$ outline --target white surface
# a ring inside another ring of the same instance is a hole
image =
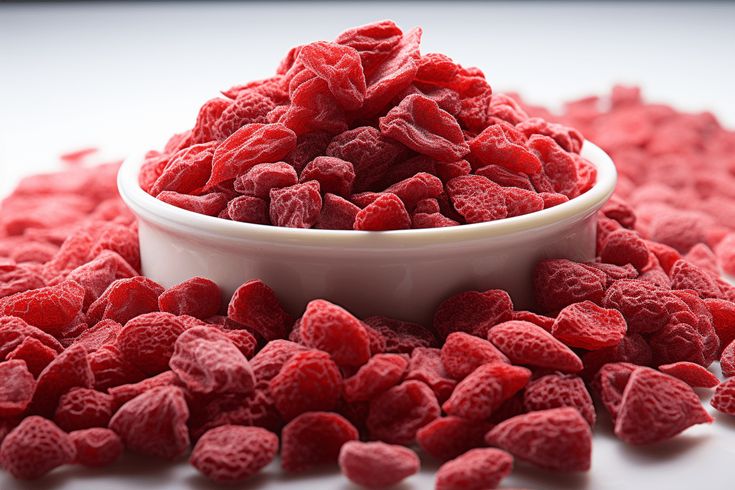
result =
[[[642,83],[650,97],[686,108],[714,110],[727,123],[735,126],[735,65],[732,51],[735,46],[735,4],[588,4],[577,2],[562,5],[531,2],[520,4],[397,3],[343,4],[332,2],[323,4],[128,5],[72,5],[14,6],[0,5],[0,196],[10,190],[19,176],[52,166],[52,157],[59,152],[95,143],[122,157],[133,148],[160,146],[170,133],[192,126],[199,105],[222,87],[269,74],[292,44],[334,37],[342,28],[382,18],[392,18],[405,27],[421,24],[425,29],[424,52],[443,51],[465,64],[482,66],[495,89],[518,89],[531,100],[553,105],[564,99],[607,90],[614,81]],[[593,467],[588,475],[559,476],[519,467],[503,486],[520,486],[535,490],[732,489],[735,476],[735,422],[719,414],[715,425],[697,427],[668,443],[645,449],[629,448],[611,437],[604,420],[595,432]],[[139,487],[153,490],[214,489],[186,465],[167,466],[140,460],[130,460],[107,470],[93,471],[66,468],[37,483],[15,482],[0,474],[1,490],[126,490]],[[290,478],[279,475],[274,464],[263,476],[243,487],[265,489],[283,488],[304,490],[352,488],[335,473]],[[433,465],[408,481],[401,490],[433,488]]]

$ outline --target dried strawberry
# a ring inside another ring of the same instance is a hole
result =
[[[126,360],[148,375],[153,375],[165,371],[168,367],[169,361],[174,351],[174,346],[177,338],[187,329],[178,317],[169,313],[148,313],[136,317],[128,322],[118,335],[116,345]]]
[[[367,422],[367,427],[372,437],[385,442],[395,444],[410,444],[415,440],[416,431],[439,416],[440,410],[436,397],[430,388],[420,381],[405,381],[393,387],[374,398],[371,402]]]
[[[380,442],[369,442],[351,441],[346,443],[341,447],[338,460],[342,473],[352,482],[365,487],[376,488],[392,486],[397,484],[406,478],[418,472],[420,468],[420,461],[417,455],[410,449],[400,446],[387,444]]]
[[[5,437],[0,448],[0,462],[5,470],[16,478],[26,480],[34,480],[39,478],[58,467],[72,462],[75,454],[75,448],[68,435],[50,421],[40,417],[32,416],[25,419]]]
[[[487,178],[477,175],[469,175],[455,178],[446,183],[447,192],[455,209],[463,216],[468,223],[480,223],[504,218],[508,216],[508,208],[506,204],[505,196],[500,186]]]
[[[12,417],[23,414],[30,403],[32,399],[36,383],[33,376],[27,368],[25,362],[18,360],[12,360],[0,363],[0,417]]]
[[[488,126],[476,137],[470,141],[471,156],[477,163],[477,167],[488,165],[498,165],[512,172],[520,172],[526,174],[538,174],[542,169],[541,160],[531,151],[509,136],[502,126],[497,124]]]
[[[238,193],[263,199],[268,199],[270,194],[271,189],[275,189],[292,186],[298,182],[298,177],[295,169],[289,164],[282,162],[264,163],[255,165],[245,173],[239,176],[234,182],[234,188]]]
[[[281,450],[281,464],[284,470],[290,473],[301,472],[320,465],[336,463],[342,446],[349,441],[357,440],[358,432],[348,421],[338,414],[323,412],[308,412],[297,417],[287,424],[282,431]]]
[[[595,425],[596,415],[592,399],[582,379],[574,375],[554,374],[548,374],[530,382],[524,391],[524,406],[528,412],[538,411],[555,408],[568,407],[576,408],[591,426]]]
[[[160,175],[148,190],[151,195],[157,196],[164,191],[171,191],[183,194],[189,194],[201,188],[209,179],[212,168],[212,161],[217,142],[210,141],[201,144],[197,144],[181,150],[172,155],[163,169]]]
[[[463,379],[481,365],[493,362],[509,363],[507,357],[494,347],[493,344],[483,339],[461,332],[455,332],[448,335],[441,349],[441,357],[442,363],[449,375],[455,379],[459,380]]]
[[[701,365],[685,361],[661,365],[657,368],[662,372],[685,382],[690,386],[694,387],[713,388],[717,386],[720,382],[716,376]]]
[[[53,419],[59,427],[68,432],[95,427],[107,427],[112,415],[112,397],[107,394],[87,388],[73,388],[60,397]]]
[[[504,451],[492,448],[477,448],[469,451],[443,464],[437,472],[436,481],[436,490],[480,490],[496,488],[500,481],[511,473],[513,464],[513,457]]]
[[[285,362],[298,352],[302,352],[309,349],[299,344],[285,340],[279,339],[271,341],[264,346],[250,361],[255,376],[258,381],[268,381],[278,374]]]
[[[336,305],[323,300],[314,300],[308,304],[301,320],[301,336],[305,345],[328,352],[339,366],[359,366],[365,364],[370,356],[369,337],[361,322],[345,310]]]
[[[362,106],[366,90],[366,84],[359,52],[352,47],[335,43],[315,42],[302,47],[299,53],[297,62],[301,62],[318,77],[326,81],[330,91],[341,106],[347,110],[355,110]]]
[[[352,230],[354,225],[357,214],[361,211],[359,207],[347,200],[339,196],[328,193],[324,197],[319,219],[316,224],[316,228],[325,229],[333,229]]]
[[[600,271],[586,269],[583,264],[579,264],[565,259],[553,259],[539,262],[534,270],[533,286],[536,300],[540,309],[544,311],[557,311],[571,304],[588,300],[599,305],[605,293],[606,279],[605,274]]]
[[[434,420],[417,431],[416,440],[421,449],[437,460],[444,461],[455,458],[468,451],[485,445],[484,437],[490,428],[490,424],[479,421],[465,419],[453,416],[446,416]]]
[[[296,228],[310,228],[317,223],[322,206],[319,183],[313,180],[307,182],[296,184],[292,186],[278,189],[271,189],[269,213],[271,222],[277,226]]]
[[[442,406],[443,410],[448,414],[472,420],[487,420],[503,402],[511,397],[528,383],[532,373],[527,369],[502,363],[491,363],[481,365],[461,381],[450,397]]]
[[[205,319],[215,315],[219,311],[221,302],[221,293],[219,288],[216,283],[208,279],[200,277],[195,277],[170,288],[163,293],[158,297],[159,309],[163,312],[168,312],[177,315],[188,315],[201,319]]]
[[[229,201],[227,205],[226,214],[226,218],[235,221],[259,224],[270,224],[270,219],[268,215],[268,205],[266,201],[262,199],[250,196],[240,196]],[[219,217],[223,217],[221,213]]]
[[[348,402],[367,401],[398,384],[402,379],[408,367],[408,360],[403,356],[395,354],[376,354],[351,377],[344,381],[344,397]]]
[[[218,216],[226,207],[228,198],[226,194],[219,192],[213,192],[197,196],[192,196],[171,191],[164,191],[154,196],[159,200],[171,205],[182,209],[200,214],[211,216]]]
[[[16,348],[7,354],[7,360],[10,361],[16,360],[25,362],[28,370],[34,377],[38,377],[43,370],[57,357],[57,351],[49,347],[34,337],[26,337]]]
[[[71,389],[77,387],[88,388],[92,387],[94,381],[86,351],[82,345],[72,345],[63,352],[50,363],[38,377],[33,399],[29,408],[30,412],[48,417],[52,416],[62,395]]]
[[[441,351],[435,348],[417,347],[412,352],[408,369],[404,379],[421,381],[431,388],[440,403],[446,400],[452,393],[456,385],[456,381],[447,374],[442,363],[441,355]]]
[[[553,324],[551,331],[552,335],[569,346],[593,350],[618,345],[626,334],[627,325],[622,314],[617,310],[601,308],[590,301],[586,301],[570,305],[561,310]]]
[[[404,204],[396,195],[389,193],[385,193],[380,195],[372,202],[356,214],[353,229],[357,230],[370,231],[398,230],[410,228],[411,224],[411,220]]]
[[[74,281],[65,281],[57,285],[31,290],[0,298],[0,315],[16,316],[52,335],[56,335],[81,312],[85,293],[84,289]]]
[[[286,328],[292,321],[281,305],[273,290],[261,281],[256,279],[245,283],[236,290],[231,299],[228,308],[228,318],[253,330],[267,340],[271,340],[284,337],[286,333]]]
[[[112,430],[105,428],[96,427],[94,428],[79,430],[69,433],[69,437],[75,448],[75,454],[74,463],[89,467],[96,468],[108,466],[115,462],[122,454],[124,448],[120,437]]]
[[[385,340],[385,347],[384,352],[389,353],[400,353],[409,354],[417,347],[434,347],[437,343],[434,334],[423,326],[414,323],[397,320],[385,317],[374,316],[365,319],[365,323],[380,333]]]
[[[336,43],[351,47],[358,51],[365,72],[369,74],[383,61],[389,57],[401,40],[402,34],[401,30],[391,20],[385,20],[349,29],[341,33],[335,40]]]
[[[87,312],[87,320],[93,324],[105,319],[112,319],[123,325],[129,320],[145,313],[158,311],[158,298],[165,288],[150,279],[139,276],[128,279],[121,279],[113,282],[95,302],[89,308]]]
[[[577,355],[566,346],[560,342],[542,328],[528,322],[511,320],[495,326],[488,331],[488,339],[514,363],[559,370],[565,372],[576,372],[581,371],[583,367],[582,362]]]
[[[611,362],[602,366],[596,374],[592,384],[596,392],[609,414],[613,422],[617,419],[621,404],[624,391],[632,373],[639,366],[625,362]]]
[[[735,415],[735,378],[730,378],[722,383],[716,388],[715,393],[710,402],[711,405],[720,412],[730,415]]]
[[[443,337],[447,337],[451,332],[462,331],[480,337],[485,337],[489,329],[495,325],[511,319],[513,307],[510,296],[503,290],[488,290],[483,292],[470,291],[459,293],[443,301],[438,307],[434,315],[434,329]]]

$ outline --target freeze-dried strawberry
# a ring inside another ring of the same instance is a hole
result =
[[[254,335],[246,330],[231,330],[225,329],[221,331],[237,349],[248,359],[252,357],[258,346],[258,342]]]
[[[506,206],[508,209],[508,217],[518,216],[535,212],[544,209],[545,205],[543,198],[535,192],[513,187],[501,188],[505,199]]]
[[[39,478],[58,467],[72,462],[75,454],[75,448],[68,435],[50,421],[38,416],[32,416],[25,419],[5,437],[0,448],[0,462],[3,468],[16,478],[26,480],[34,480]]]
[[[32,400],[36,383],[33,376],[28,370],[24,361],[18,360],[11,360],[0,363],[0,417],[12,417],[23,414]]]
[[[217,216],[226,207],[228,199],[225,193],[217,192],[213,192],[197,196],[192,196],[171,191],[164,191],[154,196],[159,200],[179,208],[201,214],[211,216]]]
[[[279,339],[268,342],[250,361],[253,372],[258,381],[268,381],[278,374],[285,362],[298,352],[302,352],[307,350],[307,348],[299,344],[285,340]]]
[[[0,299],[0,315],[16,316],[52,335],[56,335],[79,314],[82,308],[85,292],[81,286],[73,281],[65,281],[55,286],[51,286],[19,293],[9,296]]]
[[[260,280],[256,279],[247,282],[238,288],[233,295],[228,307],[228,318],[251,329],[267,340],[282,338],[286,335],[286,328],[292,321],[291,317],[286,313],[272,289]]]
[[[8,297],[17,293],[43,288],[46,284],[42,276],[29,268],[25,267],[22,264],[5,271],[0,271],[0,298]]]
[[[717,386],[715,393],[709,402],[714,408],[723,413],[730,415],[735,415],[735,378],[731,378],[726,380]]]
[[[435,490],[482,490],[496,488],[500,481],[511,473],[513,465],[513,457],[505,451],[493,448],[477,448],[469,451],[445,463],[437,470]]]
[[[416,435],[416,440],[423,451],[440,461],[446,461],[457,457],[472,449],[485,446],[484,437],[491,425],[482,421],[470,420],[452,416],[447,416],[436,419],[419,429]]]
[[[357,215],[360,211],[359,207],[347,200],[334,194],[327,193],[324,197],[322,207],[319,218],[316,224],[316,228],[323,229],[352,230]]]
[[[384,352],[389,353],[400,353],[409,354],[417,347],[432,347],[437,345],[435,336],[432,332],[420,325],[413,323],[392,319],[385,317],[374,316],[365,319],[365,323],[380,333],[386,341]]]
[[[713,319],[713,325],[720,340],[720,346],[722,349],[735,339],[735,302],[712,298],[706,298],[704,302]]]
[[[341,196],[347,196],[351,193],[353,184],[355,177],[355,172],[352,164],[348,162],[335,157],[320,156],[308,163],[301,173],[300,180],[302,182],[312,180],[319,181],[321,192],[335,194]]]
[[[485,337],[489,329],[495,325],[511,319],[513,306],[510,296],[503,290],[488,290],[483,292],[471,291],[462,292],[450,297],[442,302],[435,311],[433,325],[435,330],[440,336],[446,338],[451,332],[462,331],[480,337]]]
[[[183,194],[189,194],[201,188],[208,180],[211,173],[213,156],[217,143],[212,141],[202,144],[197,144],[179,151],[170,157],[162,172],[147,192],[156,197],[163,191],[171,191]]]
[[[351,47],[358,51],[364,69],[367,74],[371,73],[376,66],[383,61],[388,58],[401,39],[402,33],[395,23],[389,20],[384,20],[349,29],[341,33],[335,40],[336,43]]]
[[[622,314],[617,310],[601,308],[590,301],[586,301],[570,305],[561,310],[555,320],[551,331],[552,335],[563,342],[568,346],[594,350],[618,345],[625,335],[627,330],[627,325]]]
[[[683,257],[686,261],[696,266],[706,272],[719,276],[720,272],[717,258],[714,252],[704,243],[699,243],[690,249],[688,253]]]
[[[270,220],[268,214],[268,203],[262,199],[250,196],[240,196],[229,201],[227,205],[226,213],[226,217],[233,221],[260,224],[270,224]],[[223,217],[221,213],[219,217]]]
[[[244,173],[255,165],[261,163],[278,161],[296,147],[296,136],[293,131],[280,124],[263,124],[255,123],[245,125],[236,131],[217,147],[214,154],[212,174],[204,189],[208,190],[225,181],[236,177]]]
[[[527,174],[538,174],[542,169],[541,160],[531,151],[509,137],[501,125],[495,124],[487,127],[476,137],[470,141],[471,156],[476,163],[476,167],[482,167],[488,165],[498,165],[512,172],[519,172]]]
[[[535,268],[533,280],[533,288],[537,304],[542,311],[557,311],[571,304],[588,300],[599,305],[605,293],[606,279],[605,274],[600,271],[586,269],[583,264],[576,263],[565,259],[552,259],[539,262]]]
[[[301,337],[305,345],[328,352],[339,366],[360,366],[366,363],[370,358],[369,338],[365,328],[359,320],[340,307],[324,300],[314,300],[308,304],[301,320]]]
[[[670,274],[672,285],[672,289],[690,289],[695,291],[703,298],[722,298],[721,290],[716,281],[715,277],[695,265],[688,262],[682,259],[676,262],[672,267]]]
[[[112,319],[123,325],[129,320],[145,313],[158,311],[158,298],[165,289],[152,280],[142,276],[132,277],[134,278],[115,280],[89,308],[87,312],[87,322],[96,323],[105,319]]]
[[[109,394],[113,397],[113,411],[117,411],[122,405],[142,394],[155,388],[161,387],[178,385],[178,377],[171,371],[167,371],[151,377],[145,378],[131,384],[127,384],[114,386],[108,389]]]
[[[622,279],[634,279],[639,277],[639,273],[632,265],[628,264],[621,266],[606,263],[596,262],[587,262],[583,264],[585,267],[601,271],[605,274],[607,279],[606,284],[609,287],[614,281]]]
[[[418,202],[425,199],[435,198],[443,192],[443,186],[441,180],[431,174],[420,172],[412,176],[396,183],[387,188],[384,192],[397,195],[403,202],[407,210],[414,210]]]
[[[441,361],[448,374],[453,378],[457,380],[462,380],[481,365],[494,362],[509,363],[508,358],[491,343],[481,338],[462,332],[453,332],[447,336],[444,344],[441,349]]]
[[[298,182],[298,177],[295,169],[289,164],[282,162],[264,163],[255,165],[246,172],[238,177],[234,182],[234,188],[238,193],[263,199],[269,199],[271,189],[290,187]]]
[[[404,204],[396,194],[386,193],[380,195],[371,203],[361,210],[356,214],[353,229],[367,231],[377,231],[406,229],[411,227],[411,220]]]
[[[684,361],[694,362],[706,367],[713,361],[714,356],[708,357],[705,340],[695,327],[687,323],[679,323],[672,321],[650,336],[648,340],[653,354],[653,361],[655,365]],[[711,352],[716,353],[718,345],[715,345]]]
[[[528,412],[538,411],[555,408],[568,407],[576,408],[591,426],[595,425],[596,415],[592,399],[582,379],[574,375],[556,374],[548,374],[530,382],[527,386],[524,393],[524,406]]]
[[[441,351],[436,348],[418,347],[413,350],[405,379],[421,381],[431,388],[440,403],[449,398],[457,383],[455,379],[449,377],[443,366],[441,356]]]
[[[72,388],[77,387],[88,388],[92,387],[94,381],[86,351],[82,345],[72,345],[63,352],[50,363],[38,377],[36,387],[29,410],[32,413],[51,417],[56,409],[61,396]]]
[[[717,246],[716,245],[715,251],[720,262],[720,264],[724,272],[731,275],[735,275],[735,233],[731,233],[723,238]]]
[[[267,114],[276,107],[276,103],[267,94],[261,93],[257,90],[247,88],[242,90],[235,96],[235,100],[224,109],[212,126],[212,134],[216,139],[221,141],[226,139],[239,129],[248,124],[267,122]]]
[[[270,220],[274,225],[295,228],[310,228],[317,222],[322,205],[319,185],[317,181],[312,180],[307,182],[296,184],[292,186],[278,189],[270,189]]]
[[[555,318],[549,317],[532,312],[524,310],[517,310],[512,312],[512,320],[517,320],[526,321],[532,323],[541,327],[545,330],[551,332],[551,330],[555,321]]]
[[[437,199],[433,198],[425,198],[427,199],[422,199],[416,203],[415,212],[418,213],[425,213],[429,214],[434,213],[440,213],[440,207]]]
[[[395,485],[410,476],[418,472],[420,468],[420,461],[417,455],[411,450],[402,446],[386,444],[382,442],[371,442],[349,441],[341,447],[338,461],[342,472],[349,480],[358,485],[371,488],[380,488]]]
[[[542,163],[543,170],[541,174],[534,175],[530,178],[539,192],[555,192],[571,198],[578,194],[578,173],[574,158],[560,147],[554,140],[546,136],[536,134],[528,139],[527,146],[539,159]],[[549,188],[539,188],[539,182],[544,182]]]
[[[277,409],[286,420],[290,420],[303,413],[313,411],[328,411],[334,409],[341,394],[342,380],[338,367],[330,357],[328,353],[314,350],[297,353],[287,360],[277,375],[271,379],[269,388]]]
[[[589,425],[576,409],[567,407],[533,412],[511,418],[502,422],[488,432],[486,439],[488,443],[506,450],[515,457],[529,462],[544,469],[559,471],[589,471],[591,463],[591,430]]]
[[[434,394],[428,386],[418,381],[406,381],[384,392],[371,400],[366,424],[372,438],[394,444],[409,444],[414,441],[417,430],[438,417],[440,413],[440,407]]]
[[[667,324],[672,314],[677,312],[689,310],[686,304],[672,293],[645,281],[637,280],[620,280],[614,282],[607,291],[601,305],[606,308],[615,309],[621,312],[628,325],[629,333],[650,333],[658,330]]]
[[[618,416],[622,400],[623,393],[631,375],[638,367],[634,364],[626,362],[612,362],[602,366],[596,374],[592,382],[592,386],[601,400],[614,423]]]
[[[130,266],[128,262],[115,252],[107,250],[100,253],[96,258],[78,267],[70,272],[67,278],[76,282],[83,287],[85,291],[84,304],[85,309],[98,299],[102,294],[115,280],[122,279],[131,278],[139,274]]]
[[[298,135],[310,132],[322,131],[334,134],[340,133],[348,128],[347,117],[344,111],[331,92],[328,83],[314,74],[311,70],[305,69],[297,73],[290,81],[289,88],[291,104],[284,107],[284,111],[277,120]]]
[[[715,387],[720,383],[716,376],[701,365],[686,361],[671,363],[658,366],[659,371],[681,380],[693,387],[711,388]]]
[[[402,379],[408,367],[408,361],[404,356],[395,354],[376,354],[352,376],[344,380],[344,398],[349,402],[367,401],[398,384]]]
[[[712,419],[702,406],[698,396],[689,385],[678,379],[645,367],[638,367],[631,374],[624,391],[615,425],[615,433],[621,440],[634,445],[648,444],[668,439],[676,435],[692,425],[703,423],[711,423]]]
[[[8,353],[6,358],[8,361],[15,360],[22,361],[26,364],[28,371],[32,374],[34,378],[39,376],[42,371],[57,357],[57,351],[49,347],[34,337],[26,337],[15,349]]]
[[[513,187],[536,192],[527,175],[509,170],[499,165],[492,164],[480,167],[475,172],[475,174],[483,176],[504,187]]]
[[[550,192],[540,192],[539,195],[544,201],[544,210],[564,203],[570,199],[568,197],[562,194]]]
[[[214,132],[215,128],[215,124],[222,114],[233,102],[222,98],[213,98],[204,103],[200,109],[194,126],[191,131],[191,142],[194,144],[205,143],[216,139]]]
[[[720,363],[722,370],[723,375],[727,377],[735,376],[735,339],[723,349],[720,358]]]
[[[192,452],[190,463],[199,471],[210,479],[218,483],[230,483],[244,480],[257,473],[275,458],[278,448],[278,436],[262,428],[256,427],[246,427],[234,425],[224,425],[208,431],[199,439]]]
[[[514,363],[559,370],[565,372],[576,372],[581,371],[583,367],[582,362],[578,356],[566,346],[542,328],[529,322],[512,320],[492,327],[488,333],[488,339]]]
[[[359,52],[355,49],[349,46],[334,43],[322,42],[314,42],[302,47],[297,59],[317,76],[327,82],[330,91],[341,106],[347,110],[354,110],[361,107],[365,96],[366,84]]]
[[[90,365],[94,378],[94,388],[98,390],[106,390],[109,388],[137,381],[143,378],[145,375],[131,363],[126,360],[116,345],[112,344],[107,344],[88,355]]]
[[[177,315],[187,315],[201,319],[205,319],[215,315],[219,311],[221,303],[221,293],[219,288],[216,283],[208,279],[200,277],[195,277],[169,288],[158,297],[159,310],[163,312],[168,312]]]
[[[68,432],[95,427],[107,427],[112,415],[112,396],[89,388],[73,388],[60,397],[53,420],[59,427]]]
[[[649,260],[649,251],[644,240],[634,231],[630,230],[620,229],[609,234],[601,251],[601,261],[622,266],[627,264],[631,264],[638,270],[642,270],[647,264]]]
[[[190,392],[204,395],[226,393],[241,393],[246,394],[252,392],[255,383],[255,379],[251,368],[246,358],[224,333],[213,327],[194,327],[183,332],[175,341],[173,354],[170,359],[169,364],[180,380]]]
[[[333,464],[337,462],[340,449],[346,442],[358,439],[358,431],[343,417],[335,413],[319,412],[308,412],[297,417],[287,424],[282,431],[281,448],[281,465],[286,472],[293,473],[300,472],[326,464]]]
[[[152,389],[141,394],[123,405],[112,418],[109,427],[120,436],[126,448],[142,455],[171,460],[178,458],[189,448],[189,436],[186,422],[189,416],[189,410],[186,404],[183,391],[179,388],[174,386],[165,386]]]
[[[499,185],[484,177],[477,175],[468,175],[455,178],[446,183],[447,192],[456,211],[463,216],[468,223],[478,223],[500,219],[507,217],[508,211],[503,190]]]
[[[124,449],[123,444],[119,436],[113,431],[107,428],[96,427],[94,428],[79,430],[69,433],[69,437],[75,448],[75,456],[73,462],[87,467],[98,468],[110,465],[120,458]]]
[[[559,124],[550,122],[538,117],[531,117],[517,124],[516,128],[529,138],[535,134],[541,134],[552,138],[565,150],[569,152],[577,153],[581,150],[584,139],[580,132],[575,129]]]
[[[444,216],[440,213],[433,213],[429,214],[425,213],[415,213],[412,217],[412,228],[419,229],[445,227],[456,226],[460,224],[460,223]]]
[[[169,361],[173,353],[176,340],[186,329],[185,325],[176,316],[169,313],[162,313],[154,312],[138,316],[128,322],[118,335],[116,345],[126,360],[148,375],[158,374],[168,369]]]

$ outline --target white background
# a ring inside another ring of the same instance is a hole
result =
[[[545,3],[463,3],[445,2],[314,3],[36,5],[0,5],[0,196],[8,192],[20,176],[54,166],[55,154],[93,144],[120,158],[135,149],[161,146],[170,134],[191,127],[201,103],[240,81],[268,77],[291,45],[333,37],[344,28],[389,17],[404,27],[424,26],[423,52],[442,51],[464,64],[482,67],[495,90],[518,90],[533,102],[555,105],[569,98],[606,91],[614,82],[642,83],[649,98],[694,110],[712,110],[732,127],[735,120],[735,4]],[[521,467],[504,483],[534,489],[643,489],[689,490],[698,486],[712,490],[733,489],[735,478],[735,422],[721,416],[714,426],[694,428],[671,442],[644,449],[629,448],[613,439],[604,420],[596,430],[592,473],[586,475],[556,476]],[[185,465],[168,466],[130,458],[112,469],[97,471],[62,470],[41,481],[22,485],[0,474],[1,490],[34,489],[94,490],[212,488]],[[247,488],[351,488],[342,478],[331,473],[295,478],[281,476],[274,465]],[[432,488],[435,465],[429,463],[426,470],[403,485],[402,490]]]

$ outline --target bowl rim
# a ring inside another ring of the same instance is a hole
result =
[[[234,240],[297,244],[314,247],[333,247],[406,248],[414,246],[446,244],[484,239],[497,239],[550,227],[562,223],[578,221],[600,208],[613,194],[617,180],[617,171],[611,158],[598,146],[585,139],[581,154],[594,165],[597,171],[597,179],[593,187],[583,194],[551,208],[519,216],[493,221],[452,227],[381,231],[329,230],[289,228],[232,221],[189,211],[158,200],[140,187],[138,177],[139,170],[144,161],[144,153],[133,154],[122,163],[117,176],[117,186],[122,199],[138,217],[164,227],[186,233],[196,232],[229,240]]]

